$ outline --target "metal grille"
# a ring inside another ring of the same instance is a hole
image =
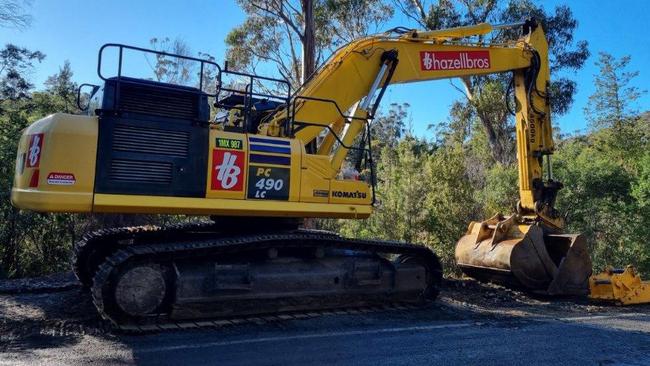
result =
[[[113,159],[111,162],[110,179],[115,181],[145,183],[152,183],[167,184],[171,183],[172,177],[172,163],[168,162],[159,162],[138,160],[122,159]]]
[[[189,149],[190,133],[185,131],[178,131],[123,125],[119,124],[114,127],[113,143],[112,147],[114,151],[118,151],[139,153],[171,156],[185,158],[189,156]]]
[[[119,108],[124,111],[134,112],[173,118],[186,119],[198,119],[198,105],[199,95],[195,92],[188,92],[170,89],[171,88],[156,88],[143,85],[137,85],[124,82],[119,84],[120,91],[119,104]]]

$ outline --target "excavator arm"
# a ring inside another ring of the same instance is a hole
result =
[[[516,103],[516,132],[519,169],[520,214],[537,216],[558,230],[563,227],[563,220],[553,207],[557,191],[563,186],[550,178],[550,156],[554,150],[548,93],[550,79],[548,61],[548,47],[542,28],[534,20],[519,24],[498,26],[486,24],[437,31],[419,32],[414,30],[398,33],[388,33],[359,39],[338,50],[293,97],[288,112],[279,113],[268,123],[259,127],[262,133],[278,136],[287,131],[284,127],[291,113],[295,128],[288,133],[307,144],[324,135],[316,154],[329,156],[333,174],[339,171],[350,146],[371,124],[384,91],[387,85],[509,72],[513,72]],[[507,27],[522,27],[523,35],[520,39],[500,44],[473,43],[471,37],[483,35]],[[549,163],[548,178],[544,180],[543,158]],[[347,116],[341,111],[349,111]]]
[[[582,294],[587,293],[591,264],[583,235],[561,234],[565,220],[554,207],[556,197],[563,184],[552,178],[550,156],[554,152],[549,96],[550,74],[547,43],[542,27],[532,19],[521,24],[498,26],[486,24],[430,32],[406,31],[397,34],[389,33],[360,39],[338,50],[294,96],[288,112],[276,115],[268,124],[261,126],[261,132],[272,135],[286,132],[307,145],[323,136],[316,154],[328,156],[332,174],[338,173],[352,143],[362,134],[367,138],[377,108],[387,86],[393,84],[512,72],[515,103],[516,146],[519,178],[519,202],[515,213],[508,216],[497,215],[483,222],[472,222],[465,236],[456,245],[456,263],[469,275],[481,279],[522,285],[526,288],[551,294]],[[522,27],[522,35],[519,39],[498,44],[475,42],[477,38],[499,28]],[[292,122],[293,126],[287,130],[280,127]]]

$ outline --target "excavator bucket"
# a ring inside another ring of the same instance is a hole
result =
[[[482,281],[499,283],[508,286],[521,287],[532,292],[550,295],[586,295],[589,291],[589,278],[592,272],[591,261],[587,251],[585,238],[578,234],[545,234],[538,225],[525,224],[515,215],[505,218],[499,215],[483,222],[471,222],[467,234],[458,241],[455,251],[456,264],[469,276]]]
[[[591,277],[589,282],[590,286],[590,293],[589,297],[592,299],[613,301],[619,304],[624,305],[650,303],[650,282],[643,282],[633,266],[628,266],[624,269],[616,269],[609,267],[602,272]]]

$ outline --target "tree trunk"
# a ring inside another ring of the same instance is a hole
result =
[[[468,100],[472,104],[477,116],[481,122],[486,131],[488,145],[490,149],[493,159],[501,164],[506,166],[511,164],[515,160],[511,153],[509,146],[512,143],[508,137],[507,129],[498,128],[498,123],[506,123],[506,121],[501,121],[493,120],[492,116],[487,115],[480,107],[473,103],[474,97],[473,85],[470,77],[463,77],[461,80],[465,89],[465,93]]]
[[[305,83],[307,80],[315,70],[315,43],[314,30],[313,7],[313,0],[301,0],[304,19],[304,33],[302,49],[302,66],[301,83]]]

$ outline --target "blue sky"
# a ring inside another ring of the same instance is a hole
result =
[[[31,10],[34,20],[32,26],[26,30],[0,29],[0,42],[15,44],[44,52],[47,56],[30,77],[38,87],[50,75],[56,73],[65,60],[70,60],[77,82],[99,82],[96,74],[97,52],[102,44],[112,42],[147,47],[152,37],[183,38],[195,52],[206,52],[217,57],[218,62],[222,64],[225,51],[224,39],[230,29],[243,21],[244,15],[233,1],[225,0],[93,0],[34,0]],[[548,0],[542,2],[548,10],[557,4],[569,3],[579,24],[575,39],[588,41],[592,55],[583,69],[571,77],[578,81],[578,90],[573,107],[569,113],[556,119],[564,133],[586,129],[587,123],[582,110],[593,90],[592,79],[597,70],[594,64],[598,51],[606,51],[617,56],[632,55],[630,69],[641,71],[634,84],[644,89],[650,82],[650,72],[642,66],[650,64],[650,48],[646,39],[650,8],[650,0],[623,0],[617,1],[597,0],[564,1]],[[431,136],[432,132],[426,130],[426,125],[446,120],[449,105],[456,99],[462,97],[447,81],[436,81],[390,87],[386,94],[383,105],[395,102],[409,102],[411,106],[413,129],[416,134]],[[414,26],[398,14],[385,28],[397,25]],[[642,110],[650,110],[650,99],[646,94],[637,106]]]

